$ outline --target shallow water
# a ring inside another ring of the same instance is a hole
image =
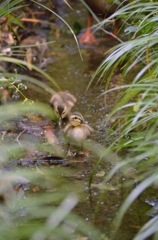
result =
[[[80,57],[74,38],[68,29],[64,28],[65,32],[61,34],[60,38],[50,46],[50,52],[54,52],[54,57],[52,57],[52,64],[47,64],[46,71],[56,81],[62,90],[67,90],[77,97],[77,103],[73,110],[81,112],[90,125],[94,130],[92,138],[96,143],[97,149],[108,146],[113,139],[113,136],[106,138],[106,133],[109,128],[104,126],[103,121],[111,110],[117,100],[115,93],[109,94],[106,99],[106,104],[103,96],[99,97],[104,90],[106,78],[103,83],[104,84],[96,85],[96,78],[87,91],[87,87],[93,73],[104,58],[106,50],[117,42],[113,40],[109,42],[107,38],[98,37],[99,45],[89,47],[82,44],[81,49],[83,60]],[[96,183],[89,192],[88,185],[89,178],[94,166],[100,157],[91,153],[88,158],[76,158],[66,161],[62,167],[73,169],[74,175],[70,181],[74,180],[75,189],[82,189],[84,193],[82,199],[75,209],[75,212],[85,219],[101,229],[105,234],[109,235],[113,230],[112,222],[122,202],[131,190],[129,189],[123,188],[123,182],[127,179],[122,177],[122,174],[118,172],[116,177],[111,181],[115,185],[119,182],[122,186],[120,189],[110,189],[104,193],[104,188],[99,189],[99,186],[103,186],[103,177],[98,177],[94,174],[93,184]],[[138,230],[149,217],[144,213],[150,208],[145,202],[144,197],[140,197],[132,206],[127,213],[119,230],[116,237],[117,240],[130,240]],[[81,4],[71,3],[74,10],[73,12],[66,6],[64,10],[65,12],[64,19],[72,26],[76,18],[81,19],[81,23],[85,25],[87,12],[84,10],[80,11],[81,7]],[[114,166],[118,159],[108,159],[104,158],[101,162],[98,167],[96,172],[104,171],[106,175],[110,169]],[[118,75],[113,78],[111,85],[113,86],[117,85]],[[48,39],[49,41],[54,39],[53,32],[49,32]],[[111,182],[104,185],[106,187],[111,186]],[[95,212],[96,206],[99,206],[99,210]],[[135,188],[135,182],[133,178],[133,185]]]
[[[98,46],[90,46],[81,45],[82,60],[79,53],[74,39],[70,31],[61,22],[58,27],[62,29],[59,39],[56,39],[54,30],[44,30],[48,41],[56,40],[49,47],[48,56],[51,62],[46,65],[45,70],[57,83],[61,90],[67,90],[75,96],[78,100],[73,110],[81,112],[85,119],[94,130],[91,140],[95,142],[93,149],[96,154],[92,153],[87,157],[75,157],[71,159],[67,159],[63,161],[52,162],[47,166],[73,170],[73,174],[66,180],[67,184],[73,183],[73,190],[79,194],[83,192],[80,200],[74,210],[78,215],[83,217],[88,222],[92,223],[100,229],[105,234],[109,237],[113,229],[112,223],[117,214],[119,208],[125,198],[129,193],[132,187],[129,189],[123,187],[127,177],[123,177],[121,172],[118,171],[115,177],[108,183],[104,184],[102,175],[98,176],[96,174],[104,171],[103,175],[107,174],[117,162],[117,155],[113,156],[109,155],[103,159],[98,166],[95,174],[92,182],[94,186],[89,189],[88,184],[89,178],[92,171],[100,156],[98,153],[103,148],[105,149],[113,140],[114,136],[106,136],[109,126],[103,125],[103,121],[109,113],[117,100],[116,92],[107,95],[106,102],[103,96],[99,95],[104,92],[106,79],[100,84],[96,84],[97,77],[87,90],[87,87],[93,73],[105,57],[104,53],[112,46],[117,43],[116,41],[105,38],[98,34]],[[130,240],[138,230],[149,217],[145,212],[149,209],[149,205],[145,200],[147,195],[143,194],[129,209],[123,221],[115,239],[120,240]],[[86,27],[86,21],[87,11],[82,7],[81,3],[71,2],[73,11],[65,5],[62,13],[64,18],[72,27],[76,19],[81,22],[82,26]],[[35,96],[35,91],[28,91],[28,97],[37,101],[49,103],[50,95],[46,92],[39,93]],[[118,84],[119,70],[113,78],[110,86],[114,86]],[[53,88],[53,84],[43,79],[41,80]],[[55,124],[57,135],[60,139],[60,131]],[[119,189],[114,187],[119,183],[122,185]],[[136,187],[135,180],[133,176],[133,187]],[[39,125],[39,136],[41,130]],[[50,124],[45,121],[45,125]],[[96,212],[97,205],[99,207]],[[30,163],[31,167],[34,164]],[[27,135],[25,137],[29,140]]]

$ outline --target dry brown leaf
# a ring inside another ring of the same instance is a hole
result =
[[[32,188],[32,191],[35,193],[40,191],[40,189],[37,185],[36,187]]]
[[[42,162],[42,164],[46,166],[50,166],[48,162]]]

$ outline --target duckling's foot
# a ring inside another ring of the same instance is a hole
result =
[[[88,28],[84,34],[79,40],[80,43],[83,43],[91,45],[96,44],[97,44],[97,40],[96,39],[89,28]]]
[[[89,151],[85,151],[81,150],[83,151],[79,151],[79,155],[85,155],[87,158],[89,155]]]
[[[85,152],[82,150],[83,151],[79,151],[79,155],[85,155]]]
[[[97,44],[97,41],[91,30],[93,19],[92,15],[90,14],[88,17],[88,24],[87,29],[85,33],[83,35],[79,40],[80,43],[85,43],[90,45]]]
[[[73,152],[72,152],[69,150],[68,149],[67,156],[74,156]]]

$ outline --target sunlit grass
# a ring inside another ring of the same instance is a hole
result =
[[[101,95],[107,95],[111,92],[121,92],[120,98],[109,115],[104,119],[107,121],[116,116],[116,120],[113,127],[109,130],[109,134],[115,134],[119,137],[109,146],[109,152],[114,150],[119,155],[119,160],[109,173],[105,178],[105,183],[110,181],[117,174],[118,170],[122,171],[122,175],[128,177],[128,173],[135,168],[135,176],[139,183],[137,187],[133,189],[122,205],[116,219],[113,221],[116,226],[116,237],[118,229],[126,212],[127,212],[130,206],[147,188],[157,183],[157,153],[158,134],[157,130],[158,120],[157,108],[158,98],[157,75],[158,71],[157,58],[158,51],[157,44],[157,23],[156,25],[158,2],[151,2],[137,1],[125,6],[114,13],[111,17],[122,16],[126,16],[126,20],[130,26],[126,28],[125,33],[129,32],[129,40],[119,44],[114,47],[107,52],[107,56],[100,65],[94,74],[88,86],[97,78],[98,83],[103,82],[107,79],[105,85],[105,92]],[[157,240],[157,218],[153,218],[140,230],[134,239],[145,239],[153,234]],[[115,88],[110,88],[110,83],[115,71],[120,66],[123,81]],[[132,186],[133,182],[129,178],[123,186]],[[130,78],[130,73],[136,72],[133,79]],[[99,25],[102,26],[106,23],[106,19]],[[126,83],[128,78],[131,79],[130,83]],[[123,158],[121,152],[124,151]]]

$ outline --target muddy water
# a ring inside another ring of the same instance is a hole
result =
[[[98,35],[98,45],[89,47],[87,46],[81,46],[82,60],[79,53],[74,39],[70,31],[63,24],[59,23],[59,28],[62,27],[62,32],[57,40],[53,30],[46,33],[47,35],[48,41],[55,40],[55,42],[49,46],[49,57],[51,58],[51,62],[46,67],[46,72],[52,76],[62,90],[67,90],[77,97],[77,103],[73,110],[81,112],[84,117],[89,123],[89,124],[94,130],[92,138],[96,143],[98,150],[102,147],[108,146],[112,140],[112,135],[110,139],[105,136],[108,129],[103,123],[104,118],[106,117],[116,102],[116,97],[115,93],[108,94],[105,105],[104,97],[99,97],[104,90],[106,79],[104,81],[101,85],[96,85],[97,78],[91,85],[87,91],[87,87],[93,73],[104,58],[104,53],[117,42],[111,41]],[[104,194],[104,189],[99,190],[101,185],[102,187],[103,177],[95,174],[103,171],[107,174],[110,169],[115,165],[115,159],[103,159],[99,165],[96,172],[94,175],[93,184],[97,184],[89,190],[88,185],[89,177],[94,167],[100,156],[96,154],[91,154],[88,158],[81,157],[68,160],[57,167],[70,168],[74,173],[70,180],[67,180],[68,184],[73,181],[75,189],[79,189],[79,195],[82,190],[84,195],[75,209],[76,213],[84,218],[88,222],[92,223],[100,229],[105,234],[109,236],[113,229],[112,222],[122,202],[131,190],[123,188],[123,183],[126,179],[122,177],[121,173],[118,173],[117,177],[112,181],[115,186],[118,182],[122,185],[122,189],[111,189]],[[119,240],[130,240],[147,219],[148,218],[145,213],[148,208],[148,206],[142,196],[129,210],[117,234],[116,239]],[[63,14],[64,19],[73,27],[75,20],[80,20],[82,26],[86,27],[86,18],[87,14],[86,10],[81,7],[81,3],[71,3],[74,10],[73,11],[66,6],[64,7]],[[50,98],[50,94],[44,93],[36,96],[32,93],[34,99],[48,103]],[[115,75],[113,81],[113,86],[117,85],[117,78]],[[46,83],[53,88],[50,82],[44,82]],[[97,205],[99,208],[97,212],[95,210]],[[111,184],[107,182],[107,186]],[[100,199],[101,194],[102,194],[102,198]]]
[[[49,46],[49,51],[51,62],[46,67],[46,72],[52,76],[62,90],[67,90],[77,97],[77,103],[73,110],[81,112],[90,125],[94,129],[93,138],[97,145],[98,149],[102,146],[104,147],[108,146],[112,139],[107,138],[106,135],[108,128],[104,126],[103,121],[110,111],[116,101],[115,93],[111,93],[106,100],[106,105],[103,97],[99,97],[104,90],[106,79],[104,81],[102,85],[96,85],[97,78],[87,91],[87,87],[93,73],[104,58],[106,50],[116,43],[115,41],[110,41],[106,38],[102,38],[98,34],[98,45],[89,47],[87,46],[81,46],[82,60],[79,53],[74,39],[70,31],[64,25],[59,23],[59,28],[62,27],[62,32],[59,39],[56,39],[54,31],[49,31],[48,36],[48,41],[55,40],[55,42]],[[108,191],[107,190],[105,195],[103,190],[98,187],[102,185],[103,177],[97,177],[95,173],[93,181],[96,185],[89,192],[88,185],[89,178],[94,166],[100,157],[91,153],[90,156],[86,159],[82,157],[68,160],[61,167],[73,169],[74,174],[71,178],[70,182],[74,181],[75,189],[79,189],[79,195],[82,189],[84,193],[81,200],[75,209],[76,213],[84,218],[88,222],[92,223],[100,229],[105,234],[109,236],[113,229],[112,222],[117,213],[120,205],[131,190],[122,188],[118,190],[112,189]],[[142,196],[129,210],[125,217],[116,237],[117,240],[130,240],[148,218],[148,217],[145,213],[149,206],[145,202]],[[86,27],[86,10],[82,8],[80,3],[71,3],[74,10],[73,11],[65,6],[63,12],[64,19],[73,27],[73,24],[76,19],[80,20],[82,26]],[[103,159],[97,169],[96,173],[103,171],[106,173],[115,165],[115,161],[108,161],[111,159]],[[123,183],[126,179],[122,177],[122,175],[118,173],[117,178],[113,180],[114,185],[119,182],[123,185]],[[50,95],[41,94],[39,100],[37,95],[38,100],[45,102],[49,101]],[[113,80],[113,86],[117,85],[117,77],[115,76]],[[99,208],[97,212],[95,210],[97,205]],[[53,87],[49,82],[45,82],[48,84],[53,88]],[[102,199],[99,198],[102,193]]]

